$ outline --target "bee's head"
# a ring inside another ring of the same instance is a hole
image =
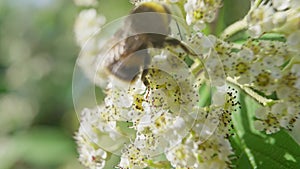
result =
[[[162,34],[166,35],[169,34],[169,25],[171,20],[170,13],[169,9],[164,5],[160,3],[154,2],[145,2],[136,7],[131,13],[132,14],[137,14],[135,15],[131,15],[129,18],[130,25],[131,29],[137,33],[153,33]]]

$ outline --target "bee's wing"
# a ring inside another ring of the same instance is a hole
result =
[[[107,76],[112,75],[122,80],[127,81],[132,81],[139,72],[141,68],[145,63],[149,56],[146,47],[145,41],[146,36],[140,35],[128,36],[128,33],[121,29],[116,32],[112,39],[109,40],[103,51],[106,51],[98,56],[98,63],[102,66],[100,66],[103,71],[103,67]]]
[[[102,87],[106,87],[108,81],[108,77],[112,74],[111,73],[107,68],[110,64],[119,59],[120,53],[123,53],[124,47],[124,41],[117,37],[122,37],[126,36],[126,32],[123,31],[125,30],[119,29],[114,35],[110,37],[110,38],[104,35],[98,44],[97,56],[94,59],[91,64],[93,68],[94,72],[94,76],[93,78],[96,84],[98,84]]]
[[[122,80],[126,81],[130,81],[134,80],[137,75],[141,72],[141,69],[147,65],[150,59],[149,60],[150,57],[147,50],[147,45],[139,38],[144,38],[142,37],[136,37],[132,36],[125,39],[122,45],[118,45],[114,48],[117,49],[113,53],[117,55],[115,60],[108,65],[108,69],[113,75]],[[116,51],[122,51],[121,53],[117,53]]]

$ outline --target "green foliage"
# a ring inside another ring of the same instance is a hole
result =
[[[19,168],[21,164],[30,168],[38,168],[43,169],[58,168],[62,164],[68,161],[71,162],[75,162],[74,157],[76,151],[74,142],[72,138],[65,134],[58,128],[43,127],[39,126],[25,132],[16,134],[12,136],[8,139],[1,142],[1,146],[5,145],[3,149],[9,153],[5,156],[1,157],[0,168]]]
[[[283,169],[300,168],[300,147],[289,134],[285,130],[281,130],[281,131],[275,134],[267,135],[257,131],[253,128],[254,114],[255,110],[260,106],[259,104],[250,98],[242,94],[240,98],[242,108],[240,112],[236,114],[234,114],[235,134],[231,140],[231,142],[235,151],[236,155],[233,159],[235,168],[242,169],[247,168],[270,169],[268,168],[277,169]]]
[[[72,1],[7,1],[5,0],[0,2],[0,100],[0,114],[1,122],[6,122],[1,124],[0,137],[0,148],[2,153],[0,153],[0,169],[44,169],[65,168],[72,166],[75,168],[82,168],[78,163],[76,159],[77,155],[74,140],[72,136],[76,128],[77,119],[73,108],[71,90],[73,68],[78,54],[78,50],[73,39],[73,26],[76,15],[76,9]]]

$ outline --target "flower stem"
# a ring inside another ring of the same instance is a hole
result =
[[[269,106],[273,105],[276,101],[271,99],[266,98],[260,95],[254,91],[250,88],[246,86],[240,84],[235,80],[229,77],[227,77],[227,81],[232,84],[239,87],[241,89],[248,95],[253,98],[258,102],[264,106]]]
[[[229,38],[235,34],[247,28],[247,26],[248,26],[246,21],[246,17],[243,17],[245,18],[232,24],[225,29],[220,36],[221,39],[225,40]],[[252,11],[253,9],[258,7],[263,1],[264,0],[256,0],[250,5],[252,6],[249,11],[248,13]]]
[[[236,22],[229,26],[224,30],[220,36],[221,39],[225,40],[229,38],[235,34],[247,28],[247,23],[245,18],[241,20]]]

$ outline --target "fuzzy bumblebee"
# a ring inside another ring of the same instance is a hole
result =
[[[163,48],[167,46],[178,46],[189,54],[193,54],[184,43],[177,39],[170,37],[170,23],[172,18],[170,11],[166,5],[155,2],[145,2],[133,9],[130,16],[125,19],[124,26],[115,33],[112,39],[113,43],[117,41],[109,50],[107,59],[105,59],[105,66],[108,73],[120,80],[127,82],[133,82],[140,74],[143,80],[148,71],[147,70],[151,62],[151,57],[148,50],[150,48]]]

